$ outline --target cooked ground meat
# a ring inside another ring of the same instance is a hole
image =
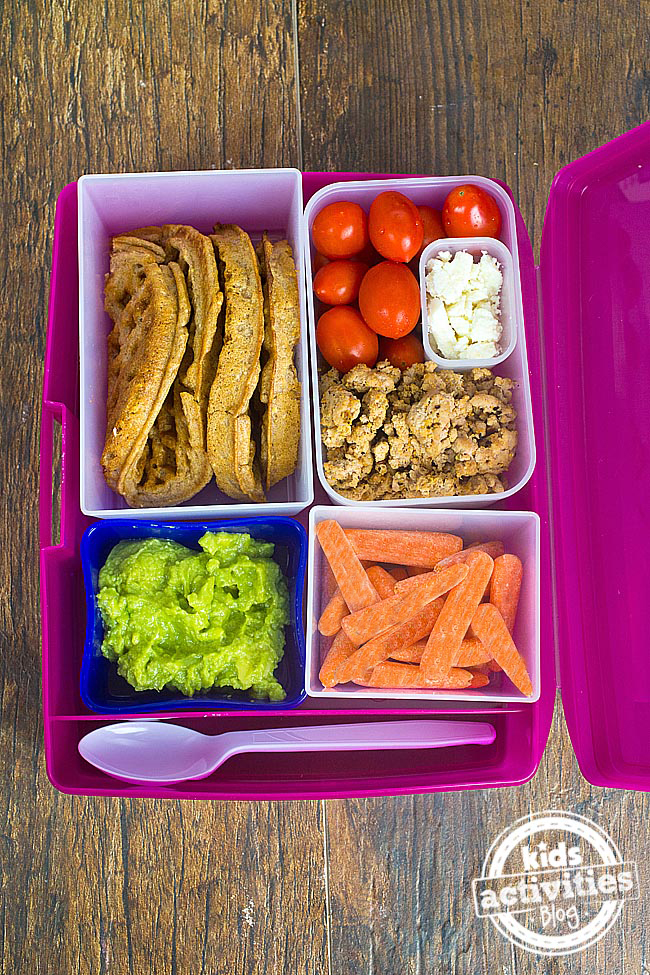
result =
[[[431,362],[413,365],[402,373],[385,361],[372,368],[360,364],[343,376],[332,369],[321,378],[321,433],[326,452],[324,468],[328,481],[339,493],[353,500],[378,500],[492,493],[502,492],[506,485],[504,475],[513,460],[517,448],[516,414],[511,402],[514,381],[493,375],[489,368],[473,369],[465,374],[438,368]]]

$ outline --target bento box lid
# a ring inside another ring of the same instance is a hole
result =
[[[561,169],[552,185],[541,239],[540,280],[547,398],[545,423],[549,454],[554,571],[556,641],[563,706],[570,735],[583,775],[595,785],[650,789],[650,676],[647,611],[650,595],[650,123],[646,123]]]

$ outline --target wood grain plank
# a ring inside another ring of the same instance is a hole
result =
[[[417,5],[391,0],[352,4],[338,0],[325,4],[304,0],[298,4],[304,159],[305,169],[487,174],[506,180],[518,199],[537,252],[549,187],[558,168],[647,118],[650,111],[647,54],[650,8],[633,0],[609,5],[590,0],[578,4],[557,0],[501,2],[497,0],[433,0]],[[327,827],[333,975],[359,969],[376,975],[436,972],[471,974],[488,971],[506,975],[536,971],[594,973],[645,972],[649,966],[642,930],[649,924],[647,898],[625,904],[622,918],[601,943],[569,959],[543,959],[512,948],[488,923],[473,918],[470,881],[477,875],[488,847],[500,830],[527,812],[557,807],[585,814],[609,830],[626,855],[643,864],[649,850],[644,824],[649,807],[645,796],[591,788],[581,777],[560,712],[556,713],[551,741],[538,774],[531,784],[516,790],[327,804]]]
[[[0,122],[4,203],[0,216],[0,312],[4,337],[0,387],[0,461],[3,487],[0,604],[0,757],[2,782],[0,971],[14,974],[169,973],[187,975],[293,971],[321,975],[326,969],[322,826],[319,804],[189,803],[72,798],[52,790],[44,773],[40,702],[39,609],[37,550],[38,425],[54,206],[58,189],[84,172],[295,165],[298,157],[292,16],[290,0],[269,0],[256,4],[138,0],[23,2],[8,0],[0,11],[6,53],[0,65]]]

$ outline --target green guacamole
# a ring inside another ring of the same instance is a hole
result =
[[[121,541],[114,547],[99,574],[98,602],[105,628],[102,652],[110,661],[117,661],[118,672],[138,691],[175,688],[188,697],[215,686],[248,690],[255,699],[283,700],[286,692],[272,674],[284,652],[284,627],[289,621],[289,598],[285,578],[272,556],[275,545],[255,540],[245,533],[207,532],[199,539],[200,553],[170,540]]]

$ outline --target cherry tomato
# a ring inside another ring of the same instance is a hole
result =
[[[483,236],[498,238],[500,234],[502,221],[498,205],[493,197],[480,187],[470,184],[466,184],[454,188],[447,197],[443,205],[442,214],[442,223],[448,237],[458,237]]]
[[[317,252],[315,252],[312,264],[314,274],[317,274],[320,269],[329,263],[329,259],[323,255]]]
[[[330,259],[353,257],[361,252],[368,243],[368,222],[366,213],[357,203],[339,201],[327,205],[317,214],[312,226],[312,239],[315,247],[321,254]]]
[[[366,323],[377,333],[392,338],[399,338],[409,333],[417,324],[420,314],[420,291],[417,279],[405,264],[385,261],[369,269],[362,281],[359,294],[359,308]]]
[[[425,247],[432,242],[447,236],[443,227],[440,211],[426,205],[422,205],[417,207],[423,225],[424,235],[422,245],[417,255],[418,260]]]
[[[417,207],[404,195],[395,191],[387,191],[378,195],[371,205],[369,213],[369,233],[371,242],[377,251],[386,259],[399,262],[408,262],[418,251],[422,245],[424,231]]]
[[[313,281],[313,290],[317,297],[324,303],[330,305],[342,305],[349,304],[355,301],[358,295],[361,282],[368,269],[368,265],[358,261],[340,260],[329,262],[318,271]]]
[[[378,337],[367,325],[357,310],[346,305],[332,308],[323,314],[318,322],[316,333],[318,348],[328,364],[344,374],[358,364],[363,363],[371,367],[376,364],[378,353]]]
[[[422,343],[413,332],[399,339],[393,339],[382,337],[379,342],[379,350],[378,361],[387,360],[395,367],[403,370],[414,364],[424,362],[424,349]]]

